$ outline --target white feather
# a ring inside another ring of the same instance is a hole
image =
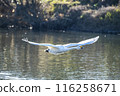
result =
[[[76,43],[71,43],[63,45],[55,45],[47,43],[39,43],[28,41],[28,39],[22,39],[22,41],[24,41],[30,44],[42,46],[45,46],[49,48],[45,51],[51,53],[52,54],[56,54],[54,55],[59,54],[60,54],[70,50],[77,49],[81,49],[80,45],[81,46],[92,44],[96,42],[99,38],[99,36],[97,36],[97,37],[89,39]]]
[[[67,44],[64,46],[69,47],[78,46],[82,46],[92,44],[96,42],[99,38],[99,36],[97,36],[97,37],[85,40],[81,41],[82,42],[74,43]]]

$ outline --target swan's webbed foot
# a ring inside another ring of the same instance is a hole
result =
[[[81,46],[79,47],[82,49],[85,47]]]

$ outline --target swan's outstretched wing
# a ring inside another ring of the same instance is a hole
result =
[[[69,47],[78,46],[82,46],[92,44],[96,42],[99,38],[99,36],[97,36],[97,37],[85,40],[82,41],[78,43],[73,43],[67,44],[64,46]]]
[[[22,39],[22,41],[24,41],[30,44],[35,45],[43,46],[50,47],[59,48],[55,45],[46,43],[39,43],[28,41],[28,39]]]

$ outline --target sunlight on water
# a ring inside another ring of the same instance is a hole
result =
[[[0,79],[5,80],[3,79],[18,80],[31,80],[35,79],[42,80],[67,80],[65,79],[74,80],[87,80],[91,79],[95,80],[99,80],[116,79],[116,80],[120,79],[120,42],[120,35],[101,34],[95,33],[72,32],[64,32],[60,31],[52,32],[54,31],[44,32],[34,32],[26,30],[21,31],[13,30],[15,31],[4,30],[0,30]],[[46,48],[47,47],[36,46],[28,44],[22,41],[21,39],[26,37],[31,41],[42,43],[64,44],[77,42],[94,37],[100,35],[100,39],[96,43],[92,45],[86,46],[81,50],[73,50],[60,55],[54,55],[47,53],[43,52]]]

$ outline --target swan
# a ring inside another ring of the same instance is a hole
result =
[[[70,50],[77,49],[78,50],[83,49],[83,46],[86,45],[92,44],[96,42],[99,38],[99,36],[96,37],[90,39],[84,40],[80,42],[76,43],[72,43],[61,45],[57,45],[46,43],[38,43],[29,41],[27,38],[22,39],[22,41],[26,42],[30,44],[42,46],[48,47],[49,48],[44,51],[55,55],[61,54]]]

